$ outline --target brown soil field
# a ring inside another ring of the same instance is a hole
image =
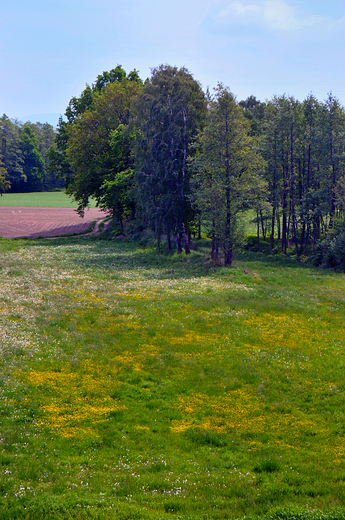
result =
[[[19,238],[24,237],[28,238],[41,237],[48,237],[85,232],[94,221],[106,218],[107,214],[97,208],[90,208],[85,211],[84,219],[79,216],[75,209],[71,208],[28,207],[0,207],[0,236],[4,238]]]

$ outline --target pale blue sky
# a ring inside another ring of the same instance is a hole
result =
[[[311,92],[320,100],[325,99],[330,90],[345,105],[344,49],[345,45],[345,0],[122,0],[13,0],[2,3],[1,12],[0,65],[0,114],[4,113],[11,118],[56,122],[59,114],[63,114],[71,96],[79,96],[86,83],[91,84],[100,73],[121,64],[128,72],[136,67],[143,79],[150,75],[150,69],[162,63],[187,67],[204,88],[216,86],[218,81],[230,87],[239,101],[252,94],[262,100],[285,93],[302,100]]]

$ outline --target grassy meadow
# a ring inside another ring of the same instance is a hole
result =
[[[345,513],[345,324],[344,319],[345,275],[311,268],[278,256],[242,255],[231,268],[213,267],[202,251],[195,251],[189,256],[163,256],[150,249],[122,241],[109,242],[91,237],[53,240],[0,240],[0,390],[1,402],[0,465],[0,519],[84,519],[205,520],[251,518],[282,519],[341,519]]]
[[[60,208],[72,207],[77,208],[77,203],[72,198],[68,196],[62,191],[55,191],[51,192],[40,192],[18,193],[5,193],[0,196],[0,206],[10,206],[33,207],[62,207]],[[90,201],[90,207],[96,207],[95,201]]]

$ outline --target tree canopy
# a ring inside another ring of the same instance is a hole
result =
[[[122,220],[125,209],[121,211],[117,202],[112,202],[109,197],[109,187],[126,162],[125,170],[130,167],[130,148],[128,139],[123,138],[120,165],[118,161],[119,147],[114,146],[114,131],[122,126],[121,136],[125,134],[130,120],[130,107],[132,99],[138,94],[142,87],[142,82],[136,70],[132,71],[127,75],[123,68],[119,64],[115,69],[98,76],[96,82],[90,86],[88,84],[79,98],[73,97],[70,101],[66,111],[67,122],[61,118],[59,122],[55,145],[50,148],[48,154],[50,161],[50,171],[64,181],[66,190],[78,203],[78,210],[82,215],[89,202],[90,197],[94,197],[100,207],[104,208],[109,204],[110,211]]]
[[[136,96],[141,88],[140,83],[129,81],[123,81],[116,83],[110,83],[105,86],[102,91],[95,95],[92,106],[75,119],[68,131],[68,142],[66,150],[69,162],[73,169],[73,176],[67,184],[67,193],[73,195],[79,206],[79,210],[83,211],[89,202],[89,198],[94,197],[99,203],[104,193],[102,187],[105,181],[111,181],[120,172],[122,167],[129,168],[130,147],[122,140],[123,148],[116,147],[116,137],[120,135],[113,132],[121,125],[123,136],[124,128],[129,125],[131,99]],[[120,157],[119,152],[127,157]]]
[[[178,251],[182,251],[182,242],[187,253],[189,249],[187,234],[192,223],[192,214],[189,201],[190,187],[190,171],[187,160],[192,151],[192,143],[203,123],[206,110],[206,100],[200,85],[193,77],[187,69],[163,65],[153,70],[151,77],[144,87],[135,104],[133,118],[138,131],[137,145],[135,150],[138,197],[144,221],[154,229],[159,239],[163,232],[167,234],[174,233]]]

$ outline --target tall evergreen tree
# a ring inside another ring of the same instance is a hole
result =
[[[205,127],[199,138],[199,144],[200,150],[194,161],[194,167],[197,173],[194,180],[194,190],[193,199],[201,214],[202,220],[212,236],[212,255],[216,259],[219,246],[223,248],[225,265],[231,265],[238,232],[239,213],[258,204],[259,199],[264,200],[266,195],[266,185],[264,179],[258,175],[263,166],[262,158],[256,150],[255,143],[249,134],[250,128],[235,98],[229,89],[219,84],[216,90],[214,98],[210,101],[207,122]]]
[[[182,244],[187,254],[190,252],[187,234],[192,223],[192,213],[189,200],[190,188],[190,173],[187,160],[192,151],[192,143],[204,120],[206,105],[205,96],[200,86],[187,69],[174,67],[167,65],[161,65],[152,70],[151,78],[145,85],[142,93],[136,101],[134,112],[134,123],[138,130],[136,153],[136,176],[139,202],[144,221],[155,230],[158,240],[163,232],[167,234],[169,242],[171,233],[175,236],[178,253],[182,252]]]

